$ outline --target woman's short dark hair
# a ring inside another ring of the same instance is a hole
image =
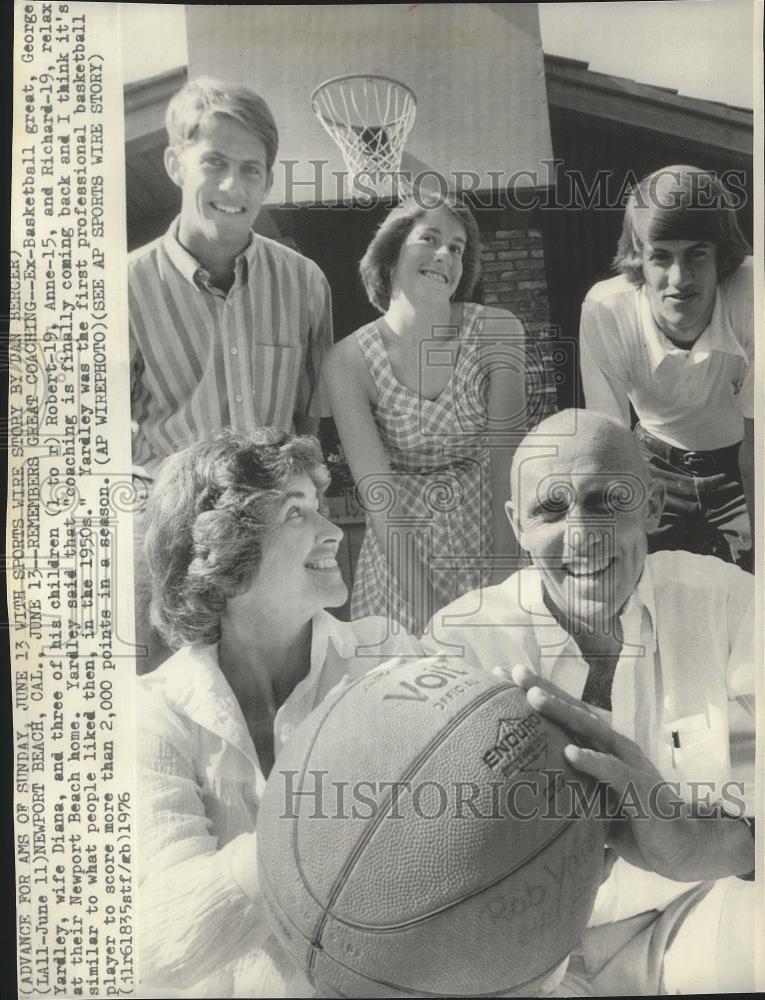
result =
[[[401,248],[414,225],[430,210],[445,207],[465,227],[466,243],[462,258],[462,276],[453,296],[453,301],[467,301],[472,294],[480,273],[480,238],[478,226],[469,208],[457,198],[450,195],[422,193],[411,197],[392,210],[380,225],[360,263],[360,273],[369,301],[383,314],[389,307],[391,291],[391,276],[397,262]]]
[[[156,482],[148,504],[145,549],[151,580],[151,621],[172,648],[194,643],[212,643],[220,639],[220,620],[229,599],[247,586],[260,565],[264,540],[289,482],[302,473],[307,474],[321,494],[330,482],[318,443],[314,438],[283,435],[273,443],[260,443],[248,435],[228,430],[196,444],[167,459]]]
[[[736,199],[713,173],[692,166],[674,165],[657,170],[640,181],[631,192],[625,210],[622,230],[613,266],[637,286],[643,285],[642,253],[645,242],[688,240],[715,243],[718,279],[722,279],[735,272],[751,250],[739,227],[735,211]]]

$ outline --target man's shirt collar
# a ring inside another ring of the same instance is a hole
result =
[[[514,576],[509,577],[502,587],[520,586],[519,598],[530,617],[538,649],[552,659],[581,655],[573,637],[563,628],[549,610],[544,599],[544,592],[541,574],[532,566],[518,574],[521,579],[513,584]],[[642,610],[647,611],[652,634],[654,652],[658,646],[655,599],[649,564],[646,558],[638,583],[619,614],[626,640],[632,641],[632,623],[636,622],[639,630]]]
[[[660,330],[653,317],[645,287],[641,287],[639,294],[641,324],[651,370],[654,374],[669,356],[687,356],[689,362],[695,364],[707,360],[713,351],[717,351],[739,356],[747,361],[747,353],[736,338],[728,320],[718,285],[712,314],[709,324],[692,346],[688,350],[678,347]]]
[[[210,274],[190,252],[179,242],[178,235],[180,215],[172,222],[163,239],[163,246],[172,264],[185,280],[196,287],[209,287]],[[235,259],[235,284],[246,284],[248,280],[250,269],[254,263],[257,252],[257,242],[252,233],[250,241],[247,246]]]

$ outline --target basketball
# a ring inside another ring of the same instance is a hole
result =
[[[298,728],[271,772],[258,815],[258,872],[272,929],[319,994],[330,997],[479,996],[516,990],[553,971],[578,942],[592,908],[603,863],[605,822],[583,817],[570,788],[583,780],[567,766],[562,751],[569,739],[530,708],[523,692],[509,681],[444,657],[392,660],[355,682],[337,688]]]

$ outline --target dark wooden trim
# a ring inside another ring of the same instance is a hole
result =
[[[551,109],[557,108],[609,122],[634,126],[654,132],[692,141],[718,150],[753,156],[753,112],[720,103],[681,96],[672,90],[638,83],[631,80],[592,72],[581,62],[545,55],[545,68],[548,102]]]
[[[123,89],[124,105],[126,115],[141,108],[160,103],[164,105],[183,85],[188,77],[188,66],[181,66],[151,77],[125,84]]]

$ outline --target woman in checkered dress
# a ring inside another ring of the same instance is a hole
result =
[[[467,208],[452,198],[423,200],[422,195],[394,209],[379,228],[361,263],[361,275],[371,302],[384,315],[336,345],[324,365],[324,380],[343,447],[367,516],[367,528],[354,579],[352,618],[385,613],[411,631],[422,632],[431,614],[465,592],[503,579],[512,567],[511,561],[491,558],[518,554],[505,511],[514,441],[525,425],[523,329],[519,320],[507,311],[468,303],[479,273],[480,250],[477,225]]]

